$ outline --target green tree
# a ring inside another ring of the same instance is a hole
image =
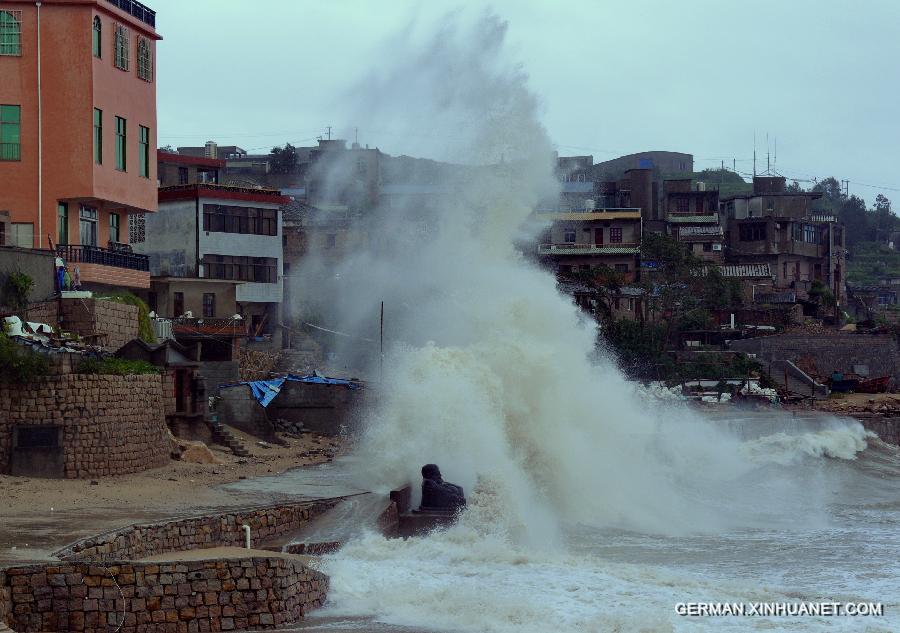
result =
[[[296,148],[289,143],[285,143],[283,147],[274,146],[270,153],[271,165],[271,172],[279,174],[287,174],[292,173],[296,170],[297,162]]]

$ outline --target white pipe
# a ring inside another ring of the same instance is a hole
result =
[[[250,533],[251,527],[247,524],[242,524],[242,528],[244,532],[245,542],[245,549],[251,549],[251,538]]]
[[[37,47],[37,98],[38,118],[37,122],[38,140],[38,212],[37,233],[34,238],[35,240],[35,248],[41,248],[43,231],[42,230],[42,93],[41,70],[41,34],[40,15],[41,1],[35,2],[37,14],[36,22],[37,28],[37,35],[36,39]]]

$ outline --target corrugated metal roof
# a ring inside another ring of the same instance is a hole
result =
[[[687,226],[679,228],[679,235],[682,236],[707,235],[722,235],[722,227],[718,226]]]
[[[709,223],[718,223],[718,215],[703,215],[681,216],[673,216],[669,215],[666,222],[677,224]]]
[[[768,277],[772,277],[773,273],[769,264],[737,264],[733,265],[723,265],[718,267],[722,275],[726,277],[745,278],[757,277],[761,278]]]
[[[784,292],[761,293],[757,293],[755,297],[755,302],[759,303],[778,304],[789,303],[787,304],[796,303],[797,300],[795,291],[782,291]]]

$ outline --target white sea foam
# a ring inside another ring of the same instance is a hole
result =
[[[876,438],[875,434],[865,430],[861,424],[845,422],[829,428],[797,434],[790,434],[782,432],[768,435],[746,443],[741,447],[745,454],[755,461],[768,461],[784,465],[795,464],[805,459],[825,457],[851,460],[867,448],[869,440]]]
[[[667,569],[662,565],[617,566],[590,555],[572,556],[562,526],[579,524],[677,537],[780,525],[818,525],[817,511],[825,506],[823,488],[771,469],[805,456],[850,459],[865,447],[865,436],[855,427],[758,440],[749,445],[664,395],[663,403],[627,382],[609,358],[594,355],[596,333],[568,298],[560,294],[551,275],[525,260],[513,244],[536,202],[552,190],[550,146],[538,122],[539,102],[527,89],[527,79],[503,54],[504,25],[491,15],[470,23],[451,15],[433,39],[422,43],[410,32],[390,51],[399,66],[374,73],[357,96],[377,128],[378,118],[387,115],[396,126],[408,111],[421,132],[423,120],[432,122],[429,139],[453,138],[456,158],[485,162],[506,161],[503,167],[469,173],[463,188],[428,218],[426,230],[413,241],[402,240],[419,208],[390,209],[372,223],[374,249],[361,250],[337,266],[339,285],[321,284],[317,298],[322,313],[343,332],[359,332],[377,320],[378,305],[384,300],[388,349],[377,411],[372,412],[358,451],[365,485],[382,490],[419,481],[421,464],[433,462],[476,497],[459,525],[424,539],[389,540],[371,534],[326,559],[324,569],[331,577],[330,610],[435,630],[482,631],[663,631],[728,626],[744,631],[748,623],[675,619],[673,605],[693,595],[698,600],[774,599],[782,594],[753,582],[728,582],[728,561],[709,578]]]

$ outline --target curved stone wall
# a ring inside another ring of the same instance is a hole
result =
[[[0,473],[75,478],[87,478],[127,474],[165,465],[169,460],[172,447],[164,416],[162,379],[160,375],[124,375],[61,374],[42,378],[31,383],[0,383]],[[15,447],[16,428],[55,427],[59,434],[58,447]],[[39,469],[46,468],[45,473],[29,472],[29,468]]]

